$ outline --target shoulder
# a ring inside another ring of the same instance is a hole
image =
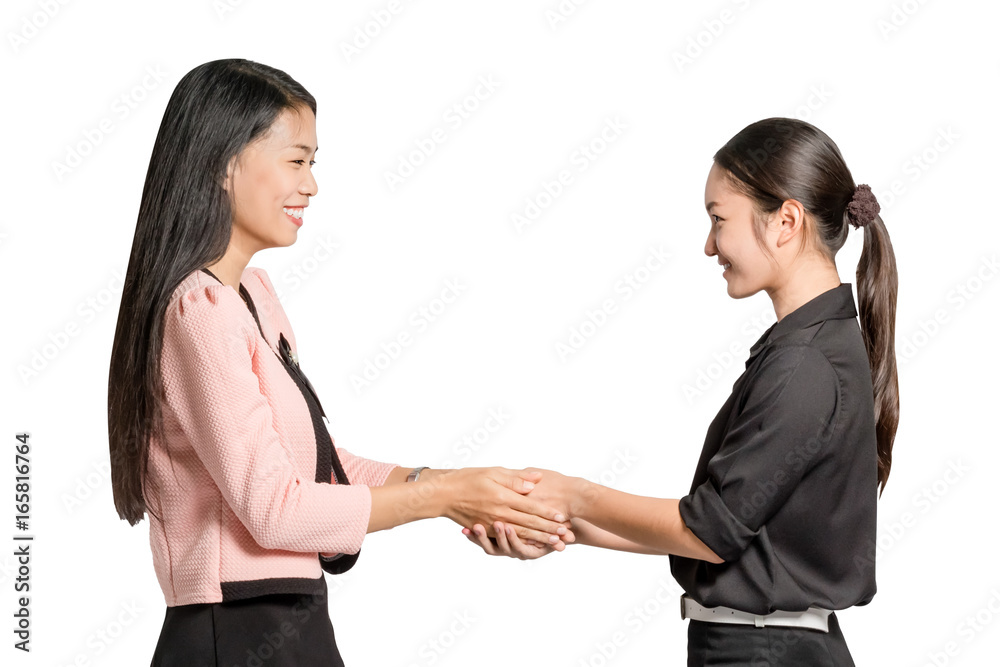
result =
[[[279,297],[268,274],[263,268],[247,266],[244,271],[241,277],[241,282],[246,286],[248,290],[252,290],[256,293],[262,290],[268,298],[278,302]]]
[[[200,270],[196,270],[183,279],[172,292],[164,316],[165,328],[164,337],[180,331],[187,337],[200,336],[210,339],[226,332],[238,333],[242,339],[254,331],[250,313],[239,294],[229,286],[221,284]]]
[[[751,378],[748,392],[751,396],[766,397],[799,408],[819,409],[832,412],[839,401],[840,391],[840,380],[831,362],[820,348],[803,341],[789,341],[771,346],[764,350]]]
[[[829,374],[835,375],[832,364],[820,348],[803,341],[791,341],[770,346],[765,350],[761,360],[757,375],[778,376],[787,376],[799,373],[815,374],[821,376]]]
[[[269,341],[277,341],[280,334],[284,334],[293,352],[297,352],[297,346],[291,324],[280,300],[280,296],[274,286],[268,274],[263,268],[248,266],[242,275],[241,281],[248,291],[261,318],[264,331]]]

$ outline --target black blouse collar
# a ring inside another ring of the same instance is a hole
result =
[[[751,359],[763,348],[785,335],[794,331],[807,328],[828,319],[843,319],[857,317],[857,312],[853,296],[851,283],[841,283],[838,287],[832,288],[803,304],[767,329],[750,349]]]

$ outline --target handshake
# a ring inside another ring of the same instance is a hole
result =
[[[504,555],[521,559],[533,559],[564,548],[577,539],[571,519],[579,519],[592,485],[584,479],[565,476],[553,471],[530,468],[517,470],[496,467],[447,470],[425,470],[417,483],[437,486],[435,491],[442,493],[443,507],[441,514],[463,526],[463,534],[490,555]]]
[[[724,561],[688,528],[680,515],[678,499],[638,496],[549,470],[530,468],[515,470],[500,467],[449,469],[424,469],[414,483],[403,483],[407,469],[398,466],[381,487],[371,487],[373,500],[368,532],[386,529],[412,521],[437,517],[447,517],[462,526],[464,535],[488,554],[531,559],[562,550],[571,543],[644,554],[672,554],[719,563]]]

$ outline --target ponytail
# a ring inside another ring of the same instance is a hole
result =
[[[851,227],[864,226],[864,247],[856,270],[860,327],[871,371],[877,451],[877,477],[881,494],[889,476],[892,449],[899,418],[899,402],[897,369],[894,345],[897,290],[897,270],[891,241],[879,213],[879,206],[868,184],[856,185],[839,149],[829,136],[813,125],[799,119],[775,117],[749,124],[715,153],[713,161],[725,170],[734,189],[752,200],[754,212],[753,233],[758,243],[764,248],[764,221],[788,199],[798,200],[814,220],[820,247],[831,261],[846,241]]]
[[[872,220],[864,226],[864,245],[856,270],[860,326],[870,365],[874,397],[874,408],[877,442],[877,460],[880,495],[884,488],[890,472],[892,448],[899,419],[899,400],[897,370],[895,351],[895,322],[898,279],[894,253],[888,233],[880,216],[876,214]]]

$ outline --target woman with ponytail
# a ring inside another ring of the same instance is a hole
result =
[[[871,549],[875,539],[877,499],[888,479],[899,410],[894,338],[897,279],[893,249],[875,197],[867,185],[857,185],[835,143],[814,125],[794,119],[768,118],[745,127],[715,154],[704,194],[710,225],[704,253],[722,265],[729,296],[740,300],[764,290],[773,302],[777,320],[751,348],[745,369],[709,428],[689,493],[678,500],[637,496],[549,471],[529,495],[566,512],[580,544],[643,553],[669,555],[672,573],[684,590],[681,618],[688,618],[688,665],[798,665],[844,667],[854,664],[834,611],[868,603],[877,591]],[[488,538],[481,524],[462,532],[490,554],[534,559],[553,550],[539,542],[525,541],[500,522],[493,523],[496,539]],[[841,283],[834,257],[853,229],[864,229],[864,246],[857,269],[858,308],[849,283]]]

